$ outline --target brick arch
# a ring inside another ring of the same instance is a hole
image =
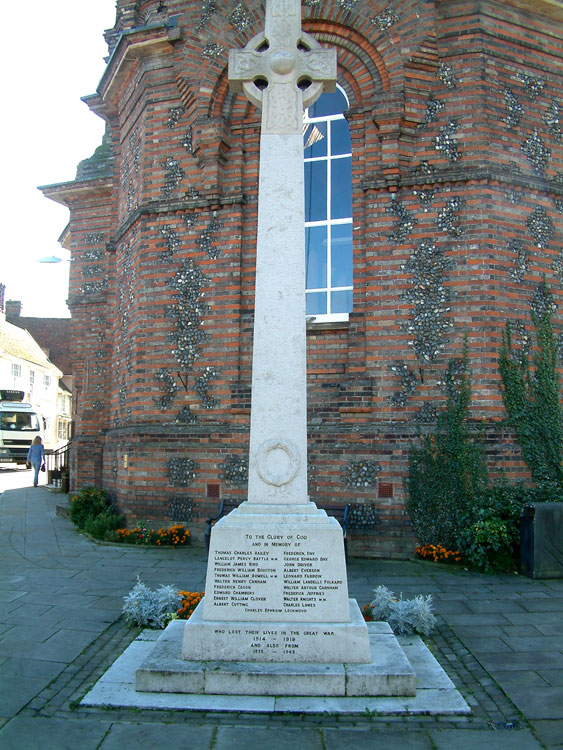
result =
[[[239,121],[245,119],[254,107],[246,98],[243,94],[240,95],[231,91],[228,84],[228,69],[226,64],[217,78],[208,100],[207,116],[214,118],[223,117],[228,121],[232,120]]]
[[[364,81],[363,85],[368,89],[373,86],[373,93],[378,90],[388,91],[392,85],[392,77],[389,72],[389,61],[385,61],[371,41],[355,30],[326,20],[311,19],[303,23],[304,29],[324,45],[336,47],[338,51],[338,66],[339,70],[346,68],[353,76],[356,81]],[[393,53],[393,67],[402,66],[397,55]],[[366,99],[367,90],[356,103]],[[367,72],[369,78],[368,82],[364,79]]]
[[[370,41],[357,32],[328,21],[304,22],[305,30],[326,46],[336,47],[338,51],[338,81],[348,95],[352,107],[373,102],[376,92],[389,91],[397,74],[391,76],[381,55]],[[208,115],[212,117],[223,117],[228,120],[241,120],[248,116],[251,105],[242,95],[233,94],[228,87],[227,68],[226,64],[216,81],[209,99]]]

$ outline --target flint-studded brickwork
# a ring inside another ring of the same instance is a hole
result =
[[[492,476],[504,469],[510,478],[527,477],[511,434],[503,429],[496,357],[505,321],[512,320],[524,345],[530,331],[530,301],[545,276],[559,306],[554,322],[561,327],[563,159],[558,115],[561,99],[561,11],[549,2],[512,3],[465,0],[405,0],[401,4],[372,0],[363,3],[317,2],[303,4],[303,27],[322,43],[338,48],[338,80],[351,102],[347,115],[352,137],[354,196],[354,309],[347,324],[308,324],[309,448],[309,489],[312,500],[366,506],[372,527],[350,531],[352,554],[402,556],[413,551],[403,487],[409,442],[426,429],[445,398],[440,383],[450,357],[459,357],[467,334],[473,385],[472,418],[483,425]],[[109,123],[104,149],[82,164],[76,181],[44,189],[48,196],[69,206],[72,259],[70,290],[75,371],[75,439],[72,485],[101,484],[112,493],[130,520],[178,521],[183,512],[197,538],[219,501],[208,486],[220,485],[220,496],[244,498],[246,484],[229,480],[231,468],[247,466],[260,114],[241,96],[229,93],[227,78],[227,50],[244,44],[263,28],[263,6],[253,1],[232,7],[208,2],[118,0],[118,23],[105,35],[113,55],[98,90],[87,103]],[[174,471],[190,465],[190,482],[182,485]],[[368,482],[351,481],[364,465]]]

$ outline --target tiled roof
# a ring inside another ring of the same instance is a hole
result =
[[[32,363],[37,364],[56,372],[59,376],[63,374],[48,358],[41,348],[28,331],[5,321],[4,319],[0,318],[0,355],[4,354],[22,359]]]
[[[69,375],[73,372],[70,349],[70,318],[46,318],[11,316],[9,319],[14,325],[27,330],[44,351],[48,352],[49,358],[65,375]]]

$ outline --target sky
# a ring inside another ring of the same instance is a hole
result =
[[[2,232],[3,245],[0,266],[0,282],[6,286],[5,299],[22,301],[22,315],[36,317],[67,317],[69,253],[57,241],[68,222],[68,209],[44,197],[36,187],[74,180],[77,163],[90,156],[101,142],[105,123],[81,101],[81,97],[94,93],[105,68],[104,58],[108,53],[102,32],[115,24],[115,0],[29,0],[24,4],[13,2],[4,4],[2,12],[3,38],[0,48],[0,61],[3,77],[2,137],[0,141]],[[65,260],[55,264],[39,263],[40,258],[55,256]]]

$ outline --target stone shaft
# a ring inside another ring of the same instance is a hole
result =
[[[303,504],[307,498],[306,354],[305,325],[305,272],[302,134],[263,134],[261,138],[255,312],[253,356],[248,499],[250,503],[272,503]]]
[[[235,91],[243,87],[247,96],[262,109],[260,155],[254,336],[253,354],[248,502],[264,504],[304,504],[307,500],[307,437],[305,305],[304,180],[302,130],[303,96],[298,84],[305,70],[311,81],[316,80],[316,97],[321,93],[324,84],[335,86],[336,58],[334,51],[322,50],[313,38],[306,46],[302,41],[300,0],[267,0],[265,33],[254,38],[244,50],[231,50],[229,64],[229,80]],[[253,84],[258,75],[267,81],[263,93]]]

